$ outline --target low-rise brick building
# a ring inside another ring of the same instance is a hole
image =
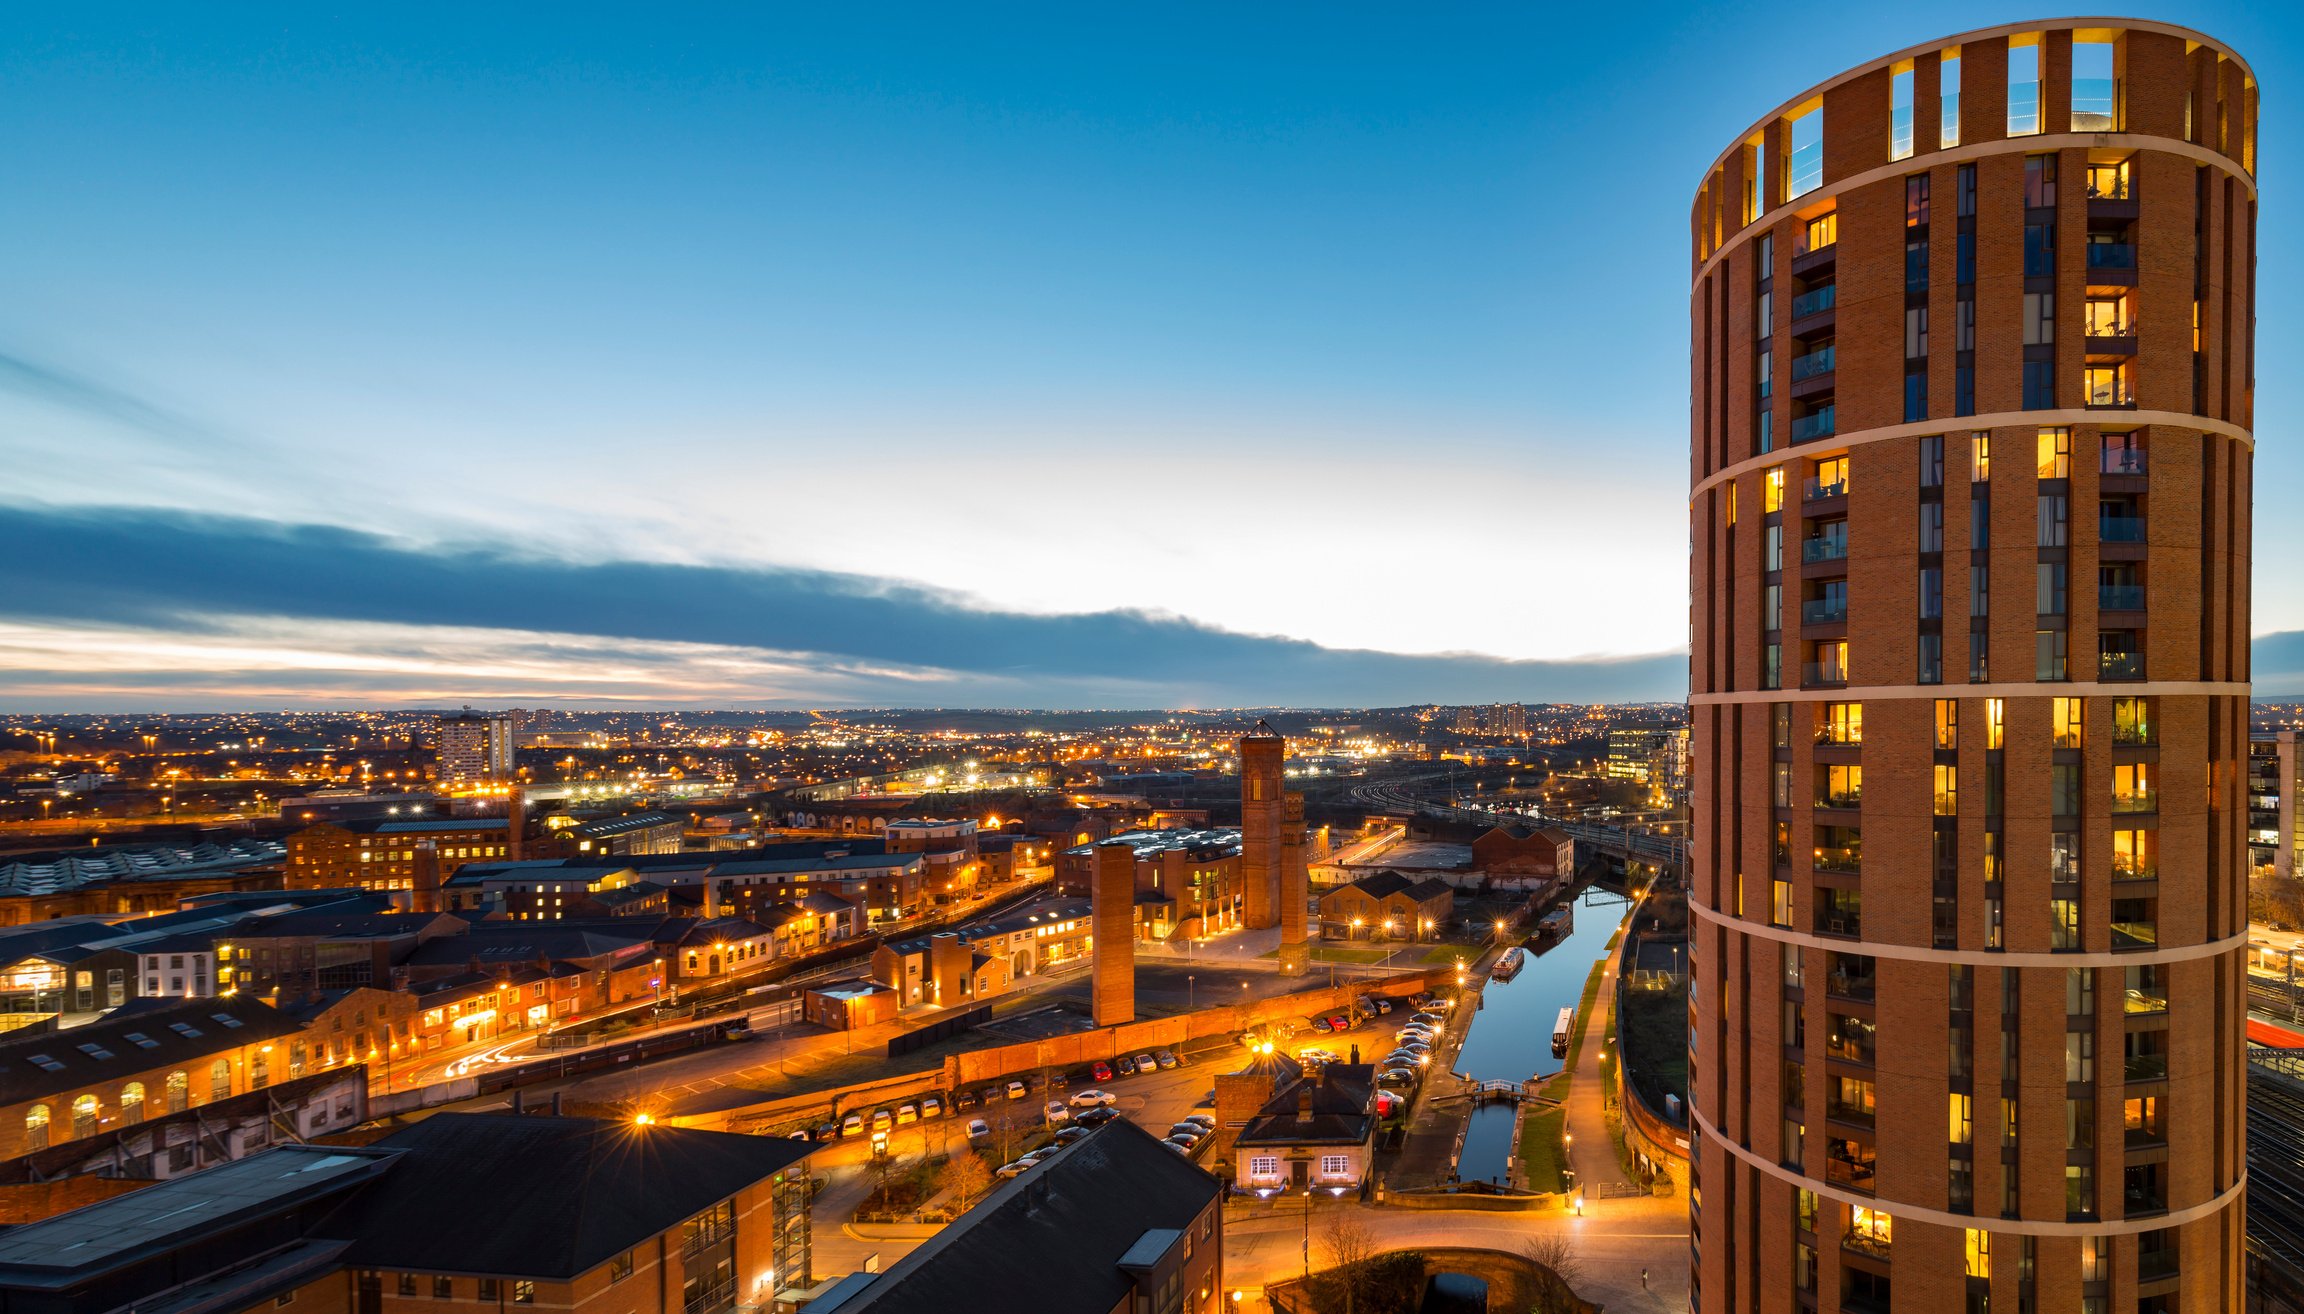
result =
[[[1453,917],[1454,886],[1436,877],[1413,881],[1395,872],[1385,870],[1324,892],[1319,899],[1323,938],[1427,940],[1445,931]]]
[[[442,878],[453,875],[464,863],[511,858],[509,820],[501,818],[365,819],[317,823],[290,834],[286,841],[285,888],[300,889],[355,887],[370,890],[414,893],[417,887],[419,845],[431,844]]]

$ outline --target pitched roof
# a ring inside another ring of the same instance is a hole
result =
[[[1364,1142],[1374,1128],[1373,1101],[1375,1068],[1367,1064],[1328,1064],[1317,1077],[1306,1075],[1280,1086],[1258,1114],[1245,1124],[1235,1140],[1237,1145],[1348,1144]],[[1302,1098],[1308,1091],[1311,1097],[1309,1117],[1304,1116]]]
[[[443,1112],[377,1141],[373,1149],[407,1151],[383,1178],[318,1225],[318,1234],[351,1241],[345,1262],[357,1267],[481,1273],[555,1280],[573,1279],[798,1162],[817,1148],[813,1143],[664,1126],[637,1127],[623,1121]],[[558,1202],[551,1208],[507,1207],[506,1183],[516,1183],[520,1200]]]
[[[297,1033],[302,1024],[251,996],[208,999],[135,1001],[88,1025],[54,1032],[0,1034],[0,1105],[30,1102]]]
[[[1134,1290],[1134,1276],[1120,1265],[1143,1260],[1138,1244],[1152,1230],[1191,1228],[1221,1193],[1219,1182],[1132,1123],[1116,1119],[1002,1186],[888,1270],[880,1279],[822,1314],[943,1314],[958,1310],[1031,1310],[1038,1314],[1105,1313],[1121,1306]]]

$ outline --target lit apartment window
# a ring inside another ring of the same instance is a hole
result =
[[[1862,743],[1863,711],[1861,702],[1828,702],[1823,704],[1817,730],[1817,742],[1841,745],[1853,745]]]
[[[1837,216],[1835,210],[1809,220],[1800,231],[1795,250],[1796,255],[1805,254],[1835,245],[1837,238]]]
[[[2135,405],[2129,364],[2123,363],[2088,365],[2083,369],[2083,381],[2086,405],[2093,408],[2125,408]]]
[[[2074,132],[2110,132],[2120,130],[2120,82],[2117,76],[2117,46],[2111,41],[2076,41],[2072,45],[2070,129]]]
[[[1822,143],[1824,116],[1822,104],[1818,102],[1808,109],[1795,115],[1790,121],[1789,182],[1786,199],[1798,197],[1820,186],[1822,178]]]
[[[2076,749],[2083,747],[2084,731],[2084,700],[2077,698],[2057,698],[2053,701],[2053,747]]]
[[[1940,57],[1939,69],[1940,118],[1939,127],[1939,146],[1946,149],[1960,144],[1960,107],[1961,59],[1956,53]]]
[[[2007,57],[2006,132],[2009,137],[2035,135],[2041,131],[2040,106],[2040,34],[2024,34],[2010,38]]]
[[[1785,474],[1781,466],[1767,471],[1764,480],[1764,513],[1773,513],[1781,511],[1783,502]]]
[[[1937,763],[1934,767],[1933,814],[1940,817],[1954,817],[1958,815],[1957,766]]]
[[[2037,435],[2037,476],[2041,479],[2068,479],[2070,475],[2070,430],[2063,427],[2040,428]]]
[[[2004,731],[2005,701],[1999,698],[1989,698],[1985,702],[1987,736],[1986,741],[1986,750],[2001,750],[2004,742]]]
[[[1890,157],[1891,161],[1909,158],[1914,152],[1913,99],[1913,83],[1914,73],[1910,63],[1906,62],[1893,71],[1891,76]]]
[[[1935,729],[1934,745],[1937,749],[1949,751],[1957,748],[1958,716],[1958,702],[1952,699],[1936,699],[1934,703]]]
[[[2117,160],[2105,161],[2090,160],[2085,169],[2086,196],[2093,200],[2130,200],[2130,161],[2124,157]]]

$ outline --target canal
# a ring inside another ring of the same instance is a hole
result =
[[[1509,982],[1488,982],[1454,1069],[1475,1079],[1523,1081],[1532,1076],[1557,1072],[1566,1065],[1551,1052],[1551,1038],[1559,1009],[1576,1005],[1595,962],[1602,957],[1629,904],[1624,897],[1591,886],[1577,899],[1572,934],[1539,956],[1532,951],[1519,973]],[[1459,1161],[1459,1176],[1466,1180],[1505,1179],[1511,1150],[1514,1106],[1500,1102],[1479,1107],[1471,1115]]]

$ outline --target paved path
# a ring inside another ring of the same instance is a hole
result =
[[[1574,1063],[1574,1074],[1566,1100],[1566,1126],[1570,1139],[1568,1159],[1589,1199],[1591,1188],[1603,1184],[1629,1188],[1633,1184],[1624,1171],[1608,1135],[1605,1111],[1608,1085],[1602,1061],[1615,1004],[1616,955],[1612,952]]]

